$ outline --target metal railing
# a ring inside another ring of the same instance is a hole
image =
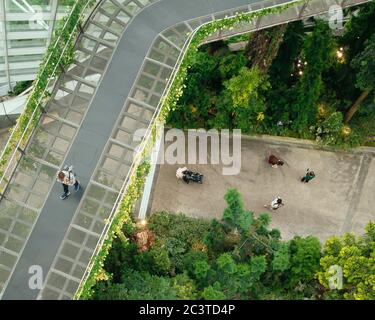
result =
[[[130,181],[133,175],[135,175],[139,165],[144,159],[143,154],[146,148],[149,141],[152,137],[153,124],[159,116],[161,111],[160,105],[162,105],[160,101],[156,109],[158,110],[153,116],[150,121],[150,124],[147,129],[145,134],[142,139],[139,147],[125,179],[123,184],[117,197],[108,219],[108,222],[105,226],[102,232],[97,245],[90,259],[90,262],[79,285],[79,290],[86,281],[91,272],[92,268],[94,264],[93,258],[98,254],[101,249],[105,239],[114,219],[118,212],[117,212],[122,201],[129,186],[128,182]],[[190,44],[197,30],[196,29],[185,43],[181,51],[177,60],[178,64],[173,73],[173,77],[170,77],[164,90],[162,97],[166,97],[177,74],[180,66],[186,53],[186,49]],[[163,98],[160,99],[163,101]]]
[[[90,261],[81,280],[74,299],[79,299],[84,285],[90,275],[95,262],[94,258],[101,250],[105,240],[107,239],[108,232],[111,227],[115,217],[118,213],[119,208],[129,186],[129,182],[136,173],[139,165],[144,159],[144,152],[150,141],[150,139],[153,139],[152,134],[154,123],[161,113],[164,100],[169,94],[173,83],[179,71],[181,65],[189,47],[196,34],[203,26],[208,25],[214,21],[209,21],[204,23],[192,32],[187,40],[186,40],[177,60],[177,63],[174,69],[172,77],[169,78],[160,100],[157,106],[156,110],[158,110],[153,116],[138,149],[131,166],[118,195],[108,218],[108,222],[105,226],[101,234],[98,242],[90,259]],[[292,0],[264,8],[247,12],[246,14],[263,11],[265,9],[278,7],[294,3],[298,4],[301,0]],[[357,0],[355,3],[349,4],[342,3],[343,6],[350,6],[364,3],[370,0]],[[236,14],[220,19],[213,20],[218,21],[232,18],[236,16]],[[301,17],[294,19],[287,19],[284,23],[301,19]]]
[[[28,112],[27,106],[34,97],[35,91],[41,80],[40,75],[43,75],[50,63],[55,63],[53,70],[50,74],[42,92],[39,96],[36,102],[36,106],[31,114],[29,119],[19,138],[17,143],[14,142],[16,136],[20,131],[21,121],[17,121],[16,125],[13,128],[10,136],[0,156],[0,163],[3,161],[4,157],[8,157],[7,154],[11,148],[13,151],[6,160],[4,165],[5,167],[0,178],[0,202],[3,198],[7,187],[19,162],[24,154],[23,148],[26,147],[34,131],[37,126],[32,127],[36,120],[40,121],[40,117],[43,112],[43,108],[42,104],[46,94],[49,90],[53,91],[54,87],[57,82],[53,83],[56,79],[56,72],[68,48],[71,44],[72,37],[78,33],[76,41],[78,40],[80,33],[80,25],[86,14],[89,7],[97,2],[101,2],[103,0],[92,0],[86,2],[82,9],[73,30],[76,32],[71,32],[66,42],[56,63],[52,61],[54,50],[60,45],[64,44],[63,33],[72,18],[75,11],[80,2],[78,0],[73,6],[69,15],[66,19],[60,33],[52,45],[47,49],[49,53],[46,59],[43,60],[43,66],[36,79],[26,101],[26,106],[24,111],[21,115],[19,119]],[[25,138],[29,130],[31,130],[29,138]],[[5,187],[1,189],[1,185],[5,182]],[[20,157],[16,156],[20,153]],[[95,10],[94,8],[90,14]]]
[[[221,40],[225,40],[235,36],[241,35],[261,30],[261,29],[270,28],[280,24],[280,23],[265,25],[260,26],[262,27],[253,27],[250,22],[247,26],[242,26],[237,31],[235,27],[233,31],[227,32],[218,31],[203,41],[202,44],[207,44]],[[304,12],[308,4],[315,0],[306,0],[306,5],[303,6],[300,12],[300,16],[283,21],[283,24],[297,21],[328,13],[326,8],[320,11],[316,11],[312,13],[304,15]],[[337,0],[337,5],[339,5],[343,8],[347,8],[364,4],[374,0],[342,0],[341,3]],[[305,22],[304,25],[306,27],[311,27],[316,23],[312,22]],[[339,22],[347,23],[351,18],[347,16]]]
[[[159,117],[162,110],[162,106],[164,103],[164,99],[169,95],[172,85],[178,74],[181,65],[192,41],[197,32],[203,27],[211,23],[232,18],[236,16],[236,14],[224,18],[206,22],[201,25],[190,34],[188,39],[185,42],[178,57],[176,66],[174,68],[173,75],[168,80],[165,88],[161,96],[161,98],[156,108],[157,112],[155,112],[146,131],[146,132],[141,141],[131,166],[118,195],[107,221],[108,221],[101,234],[98,242],[90,259],[90,261],[81,280],[74,299],[79,299],[84,285],[90,275],[95,262],[94,258],[101,250],[105,240],[107,239],[108,232],[117,214],[124,197],[129,186],[129,182],[136,173],[139,165],[144,159],[144,153],[151,139],[153,139],[152,132],[154,124]],[[268,9],[282,6],[288,4],[301,2],[298,0],[293,0],[272,6],[266,7]],[[265,8],[260,9],[248,12],[246,14],[263,11]]]

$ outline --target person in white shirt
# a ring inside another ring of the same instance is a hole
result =
[[[67,199],[70,195],[69,186],[74,186],[74,189],[77,193],[81,188],[81,186],[78,180],[77,180],[73,171],[73,166],[69,166],[71,167],[67,167],[57,173],[57,181],[61,183],[62,183],[64,192],[60,197],[61,201]]]
[[[277,197],[272,201],[270,205],[264,205],[264,207],[269,208],[273,210],[277,210],[278,209],[282,206],[284,206],[284,202],[283,204],[282,200],[279,196]]]

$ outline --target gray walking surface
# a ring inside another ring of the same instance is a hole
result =
[[[286,2],[282,0],[265,1],[239,0],[137,0],[136,4],[155,2],[141,10],[136,8],[134,2],[128,1],[122,5],[115,0],[103,0],[83,36],[79,50],[80,54],[89,56],[91,60],[78,59],[76,65],[64,76],[41,125],[45,139],[39,139],[40,143],[47,143],[46,135],[54,135],[55,142],[41,148],[29,149],[35,175],[30,178],[28,169],[19,169],[5,201],[0,204],[18,218],[3,217],[10,226],[2,246],[2,235],[0,229],[0,291],[5,290],[1,299],[69,299],[73,297],[92,255],[113,205],[130,164],[129,151],[135,146],[125,138],[127,133],[134,134],[136,128],[146,128],[162,97],[160,86],[166,85],[166,79],[174,68],[182,49],[179,42],[185,42],[189,33],[203,23],[219,17],[221,11],[234,9],[226,14],[233,15],[238,7],[259,3],[259,7],[267,7]],[[63,201],[58,198],[62,191],[62,186],[54,180],[54,173],[64,164],[72,164],[84,189]],[[42,290],[31,290],[28,283],[31,275],[28,271],[31,266],[42,266],[45,286]],[[21,188],[26,176],[32,187],[32,193]],[[270,20],[264,19],[255,28],[271,26],[274,15]],[[284,21],[300,16],[298,10],[292,9]],[[173,35],[167,30],[178,23]],[[29,214],[30,224],[26,223],[25,213]],[[30,145],[37,144],[38,134]],[[47,127],[58,124],[58,129]],[[153,84],[148,87],[151,78]]]
[[[145,57],[155,37],[166,28],[179,22],[240,6],[250,2],[246,0],[233,0],[229,1],[213,0],[163,0],[145,9],[129,24],[116,49],[114,55],[76,136],[65,160],[65,164],[73,164],[83,186],[88,184],[93,174],[100,157],[114,127]],[[79,205],[82,193],[71,195],[65,202],[59,199],[62,189],[61,185],[56,182],[45,203],[34,228],[20,257],[3,296],[3,299],[36,299],[40,290],[30,290],[28,282],[30,277],[29,270],[30,266],[36,265],[41,266],[43,270],[49,270],[58,249]]]

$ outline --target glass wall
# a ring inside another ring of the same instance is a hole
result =
[[[13,84],[19,81],[32,80],[34,79],[41,61],[52,36],[54,28],[57,26],[56,22],[68,14],[75,2],[74,0],[0,0],[0,95],[5,94]]]

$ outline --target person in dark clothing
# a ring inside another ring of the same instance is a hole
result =
[[[301,182],[307,183],[313,179],[314,179],[316,175],[315,175],[314,171],[313,171],[309,169],[307,169],[307,173],[306,174],[301,180]]]
[[[268,159],[268,163],[274,168],[277,168],[279,166],[283,166],[284,164],[284,162],[280,159],[274,155],[272,154],[271,154]]]

